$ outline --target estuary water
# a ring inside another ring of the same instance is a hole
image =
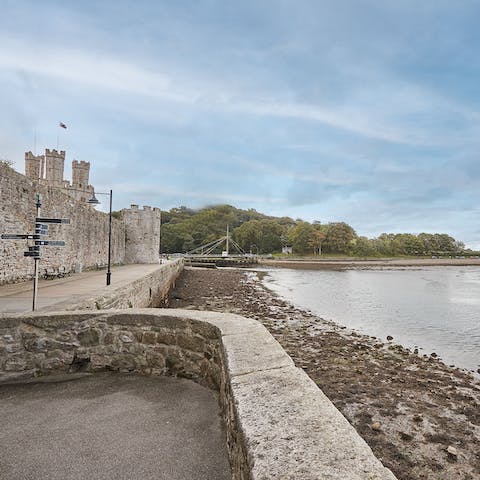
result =
[[[266,286],[299,307],[310,310],[321,317],[383,340],[389,335],[394,337],[393,342],[409,347],[418,347],[420,353],[435,353],[447,364],[475,371],[480,367],[480,267],[433,267],[418,269],[414,268],[334,271],[322,270],[269,269],[264,281]]]

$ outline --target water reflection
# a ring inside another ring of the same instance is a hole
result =
[[[370,335],[385,339],[387,335],[393,336],[395,342],[411,347],[418,346],[426,353],[436,352],[447,364],[454,364],[461,367],[476,370],[480,367],[480,267],[437,267],[423,269],[322,271],[279,269],[271,269],[264,280],[267,286],[299,307],[306,308],[323,317]]]

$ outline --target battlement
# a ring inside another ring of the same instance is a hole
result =
[[[44,156],[42,155],[35,155],[30,151],[26,152],[25,153],[25,160],[39,160],[44,158]]]
[[[30,151],[25,152],[25,175],[29,178],[33,180],[39,180],[43,178],[44,172],[44,166],[45,160],[43,155],[35,155]]]
[[[81,160],[82,161],[73,160],[72,163],[72,168],[84,168],[82,169],[90,168],[90,162],[85,161]]]
[[[159,208],[155,207],[151,208],[153,207],[146,205],[144,205],[142,209],[138,204],[131,204],[130,208],[128,209],[124,209],[125,212],[129,212],[133,211],[138,212],[159,212],[160,210]]]
[[[60,157],[64,159],[65,159],[65,151],[58,151],[55,149],[49,150],[51,149],[45,149],[45,154],[46,156],[55,157]]]

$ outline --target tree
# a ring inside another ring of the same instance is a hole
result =
[[[359,256],[374,256],[378,254],[375,240],[368,239],[367,237],[361,236],[354,241],[354,244],[352,250],[352,254]]]
[[[325,239],[327,234],[323,232],[321,228],[316,228],[320,225],[314,223],[313,228],[311,234],[309,243],[314,252],[312,253],[320,255],[322,254],[322,243]]]
[[[294,253],[303,254],[307,253],[311,251],[311,237],[313,230],[313,226],[309,223],[304,221],[300,221],[293,227],[288,230],[287,235],[288,240],[292,247]]]
[[[340,253],[347,254],[353,245],[353,241],[356,237],[356,232],[352,227],[344,222],[336,222],[334,223],[329,223],[326,233],[326,237],[324,242],[325,250],[331,253]]]
[[[284,230],[285,229],[274,220],[263,219],[261,220],[251,220],[243,224],[234,231],[234,238],[245,251],[249,251],[254,244],[257,248],[258,253],[273,253],[281,250],[282,244],[281,238]]]

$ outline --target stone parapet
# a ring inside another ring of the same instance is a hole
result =
[[[176,279],[184,268],[184,262],[182,257],[159,265],[155,271],[135,280],[126,282],[118,286],[112,285],[103,288],[96,292],[96,294],[88,298],[77,300],[73,299],[42,308],[41,311],[54,311],[63,310],[67,311],[84,310],[94,310],[117,309],[138,308],[157,307],[163,305],[168,298],[168,294],[170,290],[175,284]]]
[[[115,310],[45,313],[0,316],[0,381],[19,381],[41,375],[67,374],[108,370],[154,375],[172,375],[190,378],[218,391],[225,424],[233,479],[238,480],[322,480],[395,480],[393,474],[382,465],[349,423],[303,371],[295,367],[292,360],[264,327],[256,321],[231,314],[182,310],[135,309],[131,310]]]

